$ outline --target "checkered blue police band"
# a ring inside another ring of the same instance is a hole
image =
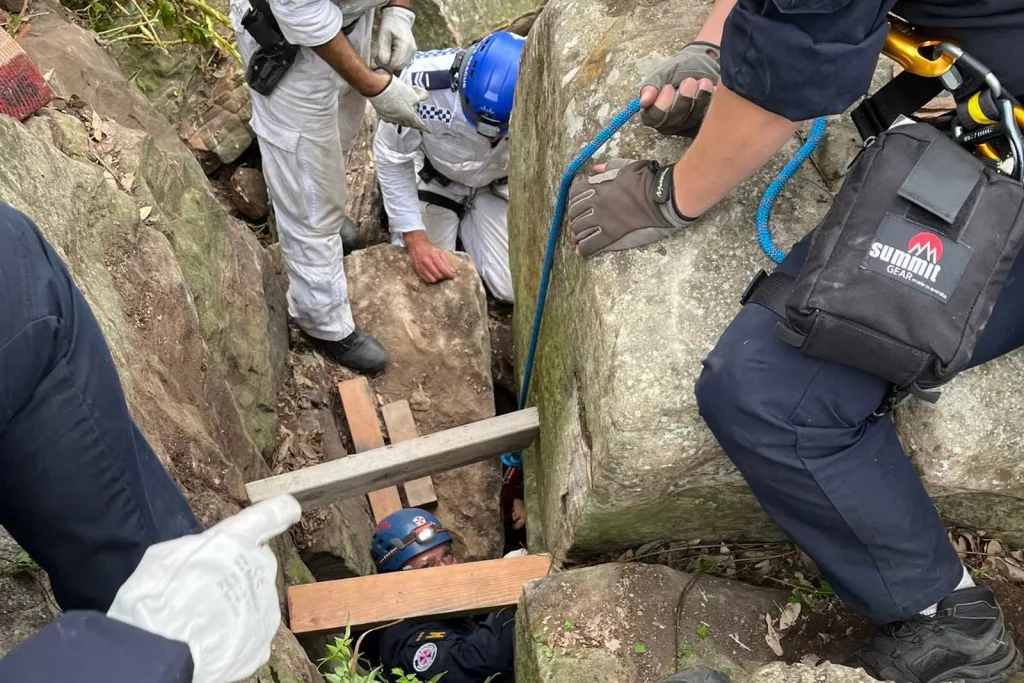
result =
[[[417,113],[424,120],[435,120],[440,121],[446,124],[450,124],[452,120],[453,114],[452,110],[430,104],[416,104]]]
[[[453,55],[459,52],[459,49],[453,48],[446,48],[448,49],[432,50],[433,51],[417,52],[414,56],[413,61],[448,55]]]

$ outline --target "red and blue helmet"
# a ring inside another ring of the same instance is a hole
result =
[[[503,31],[491,34],[469,49],[463,60],[460,76],[459,89],[463,110],[468,120],[475,124],[479,133],[488,137],[496,137],[507,134],[512,110],[521,56],[526,38],[513,33]]]
[[[441,545],[453,542],[450,534],[432,513],[417,508],[409,508],[395,512],[381,520],[376,528],[371,540],[371,553],[378,572],[383,573],[398,571],[409,561],[418,555]]]

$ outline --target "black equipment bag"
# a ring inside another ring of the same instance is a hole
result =
[[[879,135],[855,161],[830,211],[814,232],[808,258],[787,299],[776,334],[808,355],[856,367],[890,380],[897,389],[933,401],[939,396],[933,389],[949,381],[968,364],[1012,264],[1024,243],[1024,186],[966,151],[938,128],[925,123],[899,125]]]

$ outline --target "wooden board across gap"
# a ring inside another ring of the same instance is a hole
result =
[[[540,423],[538,409],[533,407],[461,426],[369,451],[345,457],[248,483],[245,490],[253,503],[283,494],[293,495],[305,510],[311,509],[439,472],[446,471],[528,447],[539,435]]]
[[[552,566],[548,555],[525,556],[350,578],[289,587],[288,598],[291,630],[297,634],[344,630],[348,623],[355,629],[363,629],[391,622],[400,618],[435,616],[442,618],[489,612],[517,604],[525,582],[545,577]]]
[[[357,453],[385,447],[384,441],[377,416],[374,399],[368,381],[361,377],[339,383],[338,388],[354,447]],[[403,508],[399,492],[395,485],[371,492],[368,496],[375,521],[379,523],[385,517]]]
[[[402,400],[382,406],[382,412],[383,418],[392,444],[417,438],[418,432],[410,406],[407,400]],[[430,476],[426,476],[403,483],[407,501],[410,507],[421,507],[437,502],[436,494],[432,480]]]

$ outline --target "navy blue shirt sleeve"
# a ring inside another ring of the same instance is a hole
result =
[[[189,649],[186,644],[164,638],[109,618],[99,612],[69,612],[22,643],[0,661],[0,681],[16,683],[56,683],[73,680],[79,683],[192,683],[193,666]]]
[[[841,113],[867,92],[887,33],[886,15],[895,0],[739,0],[725,23],[721,53],[722,83],[731,90],[761,107],[793,121],[801,121],[824,115]]]

